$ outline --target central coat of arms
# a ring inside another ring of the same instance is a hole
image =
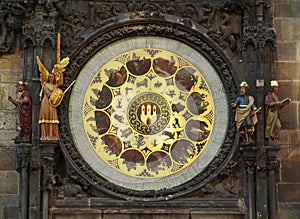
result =
[[[149,135],[158,133],[162,130],[167,126],[170,119],[171,111],[170,113],[170,108],[167,101],[159,94],[150,92],[145,92],[147,93],[142,93],[137,96],[129,103],[128,110],[128,119],[130,124],[132,128],[141,134]]]

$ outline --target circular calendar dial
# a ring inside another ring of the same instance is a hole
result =
[[[109,60],[98,70],[89,83],[86,90],[82,107],[84,130],[90,145],[99,157],[109,166],[115,170],[132,177],[143,178],[158,178],[168,176],[178,172],[187,167],[197,159],[205,148],[210,137],[214,122],[214,101],[208,84],[199,70],[186,59],[173,52],[161,49],[149,48],[140,48],[125,52]]]

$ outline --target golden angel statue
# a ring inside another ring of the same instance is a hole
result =
[[[40,106],[39,123],[41,126],[41,135],[40,140],[52,140],[59,141],[58,130],[58,126],[59,122],[57,114],[57,110],[56,108],[61,102],[64,94],[60,88],[64,82],[63,77],[63,73],[66,67],[69,63],[69,57],[62,59],[59,63],[55,64],[51,73],[50,74],[44,65],[43,65],[38,56],[36,58],[40,73],[40,80],[42,87],[40,94],[40,99],[41,103]]]

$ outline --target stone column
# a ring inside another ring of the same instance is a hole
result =
[[[271,144],[266,146],[265,145],[267,157],[266,159],[267,161],[266,165],[268,177],[268,191],[269,215],[269,219],[276,219],[277,217],[277,183],[279,167],[279,161],[277,158],[278,151],[280,150],[280,145],[276,144]]]
[[[240,149],[242,154],[245,172],[246,177],[244,178],[247,179],[245,189],[246,198],[247,200],[245,201],[247,205],[248,211],[248,216],[247,218],[251,219],[255,219],[256,217],[256,209],[255,182],[255,178],[256,162],[256,158],[257,148],[252,144],[241,144]]]
[[[19,193],[20,191],[19,198],[19,218],[22,219],[28,218],[28,210],[29,202],[28,204],[29,194],[28,188],[29,180],[29,170],[31,143],[26,143],[16,142],[16,158],[17,156],[16,165],[16,169],[19,173]]]
[[[49,208],[51,204],[49,198],[50,197],[51,197],[52,188],[55,183],[55,181],[53,175],[53,169],[55,158],[55,149],[58,145],[58,141],[41,141],[40,145],[41,153],[42,177],[41,175],[41,179],[42,197],[42,217],[43,219],[47,219],[49,214]]]

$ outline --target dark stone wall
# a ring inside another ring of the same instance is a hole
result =
[[[278,190],[278,196],[279,218],[286,218],[290,219],[299,218],[300,200],[300,179],[299,175],[300,159],[300,109],[299,105],[300,101],[300,76],[299,72],[300,56],[299,50],[300,32],[299,28],[300,22],[300,2],[296,0],[276,0],[274,3],[274,26],[277,32],[277,47],[274,74],[275,78],[280,82],[280,98],[291,97],[292,103],[282,111],[283,116],[282,119],[282,129],[280,142],[282,147],[279,153],[279,158],[281,162]]]
[[[14,105],[10,103],[7,99],[9,95],[15,97],[17,89],[17,82],[21,79],[22,73],[22,61],[21,54],[19,50],[19,45],[17,45],[15,53],[11,55],[6,55],[0,56],[0,218],[11,218],[13,219],[18,218],[18,208],[19,180],[18,174],[15,169],[16,165],[15,164],[16,160],[15,155],[15,148],[13,140],[16,134],[16,117],[17,113]]]

